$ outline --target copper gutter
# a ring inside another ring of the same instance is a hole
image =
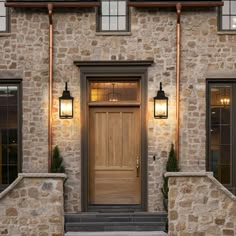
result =
[[[14,7],[31,8],[36,8],[40,7],[43,8],[47,8],[50,4],[53,5],[53,8],[61,8],[59,7],[67,8],[74,8],[76,7],[81,8],[92,7],[96,7],[100,6],[100,3],[98,2],[61,2],[28,2],[21,1],[17,2],[6,2],[5,5],[7,7]]]
[[[181,49],[181,23],[180,25],[181,10],[182,6],[181,3],[177,3],[176,6],[177,17],[176,32],[176,129],[175,136],[176,134],[175,140],[176,144],[175,142],[176,155],[177,161],[179,158],[179,142],[180,134],[179,136],[180,118],[180,67]]]
[[[219,1],[182,1],[169,1],[163,2],[165,1],[149,2],[144,1],[142,2],[128,2],[128,6],[137,7],[160,7],[158,8],[165,7],[177,7],[175,6],[180,2],[182,7],[210,7],[223,6],[223,2]]]
[[[53,78],[53,19],[52,21],[53,5],[48,3],[49,26],[49,84],[48,101],[49,99],[48,108],[48,171],[50,172],[51,167],[52,151],[52,146],[53,142],[52,135],[52,107],[53,105],[52,100]]]

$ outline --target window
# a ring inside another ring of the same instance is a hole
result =
[[[236,168],[236,104],[236,81],[231,81],[227,82],[209,82],[208,85],[208,127],[207,131],[208,137],[208,154],[207,167],[208,171],[212,171],[215,177],[231,191],[236,195],[236,176],[235,172]]]
[[[92,81],[94,82],[90,82],[90,102],[112,102],[133,101],[139,101],[139,92],[138,94],[139,88],[139,83],[136,81],[130,82],[111,81],[113,82],[96,82]]]
[[[99,10],[98,23],[99,21],[98,30],[99,31],[105,32],[116,31],[128,31],[128,12],[127,1],[125,0],[101,0],[101,6]]]
[[[5,0],[0,0],[0,32],[7,32],[9,31],[8,26],[8,10],[5,6]]]
[[[16,179],[20,168],[20,140],[21,140],[19,136],[20,132],[20,115],[19,117],[20,109],[19,105],[20,89],[20,83],[9,83],[11,84],[1,82],[0,85],[0,190],[2,190]]]
[[[236,0],[224,0],[224,6],[220,8],[219,21],[219,26],[220,30],[224,30],[229,31],[229,30],[236,31]]]

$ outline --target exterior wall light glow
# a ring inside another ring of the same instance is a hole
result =
[[[70,91],[68,90],[67,89],[67,81],[65,84],[65,89],[61,97],[59,97],[59,115],[60,119],[72,119],[73,117],[73,102],[74,98],[70,95]]]
[[[160,83],[160,89],[157,93],[157,96],[154,97],[154,118],[157,119],[167,119],[168,117],[168,97],[165,96],[165,92],[162,89],[162,83]]]

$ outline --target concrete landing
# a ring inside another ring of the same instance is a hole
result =
[[[167,236],[167,234],[161,231],[122,231],[120,232],[69,232],[65,233],[65,236]]]

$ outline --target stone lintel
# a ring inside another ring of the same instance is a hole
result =
[[[234,71],[208,71],[205,76],[207,80],[208,79],[218,79],[222,80],[227,79],[225,80],[230,79],[232,79],[230,78],[235,79],[236,77],[236,72]]]
[[[23,71],[19,70],[14,70],[11,69],[7,70],[0,70],[0,79],[22,79],[23,77]]]
[[[149,60],[108,60],[110,61],[104,60],[105,61],[94,60],[84,61],[86,60],[80,61],[74,61],[74,63],[75,65],[80,67],[83,66],[89,66],[87,67],[96,66],[147,66],[145,67],[150,66],[154,63],[154,60],[153,59]]]

